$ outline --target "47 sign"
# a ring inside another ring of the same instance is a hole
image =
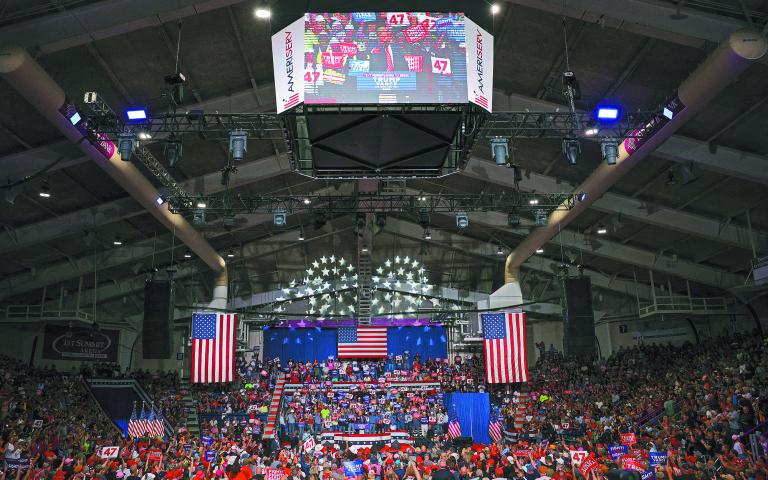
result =
[[[100,454],[100,458],[105,459],[113,458],[117,458],[119,451],[119,446],[107,446],[101,448]]]
[[[444,75],[452,75],[451,62],[449,58],[448,58],[432,57],[432,72],[437,74]]]

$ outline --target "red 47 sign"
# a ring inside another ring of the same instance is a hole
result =
[[[100,458],[104,459],[113,458],[117,458],[119,451],[119,447],[117,446],[107,446],[102,448],[100,452]]]
[[[575,466],[579,466],[588,456],[588,452],[580,450],[570,450],[571,461]]]
[[[452,74],[450,58],[432,57],[432,72],[437,74],[444,75],[450,75]]]
[[[387,25],[392,26],[402,26],[408,24],[408,17],[407,13],[403,12],[387,12]]]

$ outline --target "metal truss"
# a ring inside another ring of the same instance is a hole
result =
[[[512,191],[499,194],[372,194],[359,193],[352,195],[263,196],[226,195],[206,196],[198,196],[191,200],[174,196],[167,198],[170,210],[175,213],[193,214],[201,211],[224,214],[269,213],[279,213],[292,214],[300,212],[312,212],[328,214],[363,213],[409,213],[416,214],[469,212],[476,211],[499,211],[514,214],[523,211],[539,212],[548,214],[557,209],[571,209],[578,201],[578,195],[573,193],[550,193],[542,194]]]
[[[626,113],[618,120],[614,122],[596,121],[591,113],[563,111],[562,112],[552,111],[544,112],[526,111],[524,112],[496,112],[489,114],[484,126],[483,134],[486,138],[505,137],[512,139],[539,138],[590,138],[594,137],[623,139],[636,137],[640,128],[658,113],[653,111]]]

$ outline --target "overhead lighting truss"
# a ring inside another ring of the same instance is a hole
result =
[[[532,112],[495,112],[489,115],[484,125],[483,136],[490,140],[501,137],[514,139],[553,138],[588,138],[592,137],[627,138],[641,137],[645,134],[639,127],[648,123],[658,112],[652,111],[639,111],[632,113],[625,113],[615,121],[595,125],[593,113],[573,113],[569,111],[553,112]]]
[[[498,194],[385,194],[319,195],[275,196],[216,195],[195,197],[194,201],[188,198],[171,196],[167,198],[170,210],[175,213],[190,214],[196,210],[196,202],[205,202],[206,212],[240,214],[284,212],[288,214],[307,212],[328,215],[356,213],[409,213],[415,216],[433,213],[461,213],[483,211],[502,211],[511,212],[569,210],[577,203],[577,193],[531,193],[514,191]]]

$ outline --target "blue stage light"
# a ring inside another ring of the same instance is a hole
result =
[[[129,108],[125,110],[125,115],[127,120],[133,122],[139,122],[148,119],[147,109],[140,107],[135,108]]]
[[[598,106],[595,111],[595,117],[599,120],[618,120],[621,114],[621,110],[617,107],[609,106]]]
[[[76,111],[69,117],[69,121],[70,121],[72,125],[77,125],[82,119],[81,115],[77,112]]]

